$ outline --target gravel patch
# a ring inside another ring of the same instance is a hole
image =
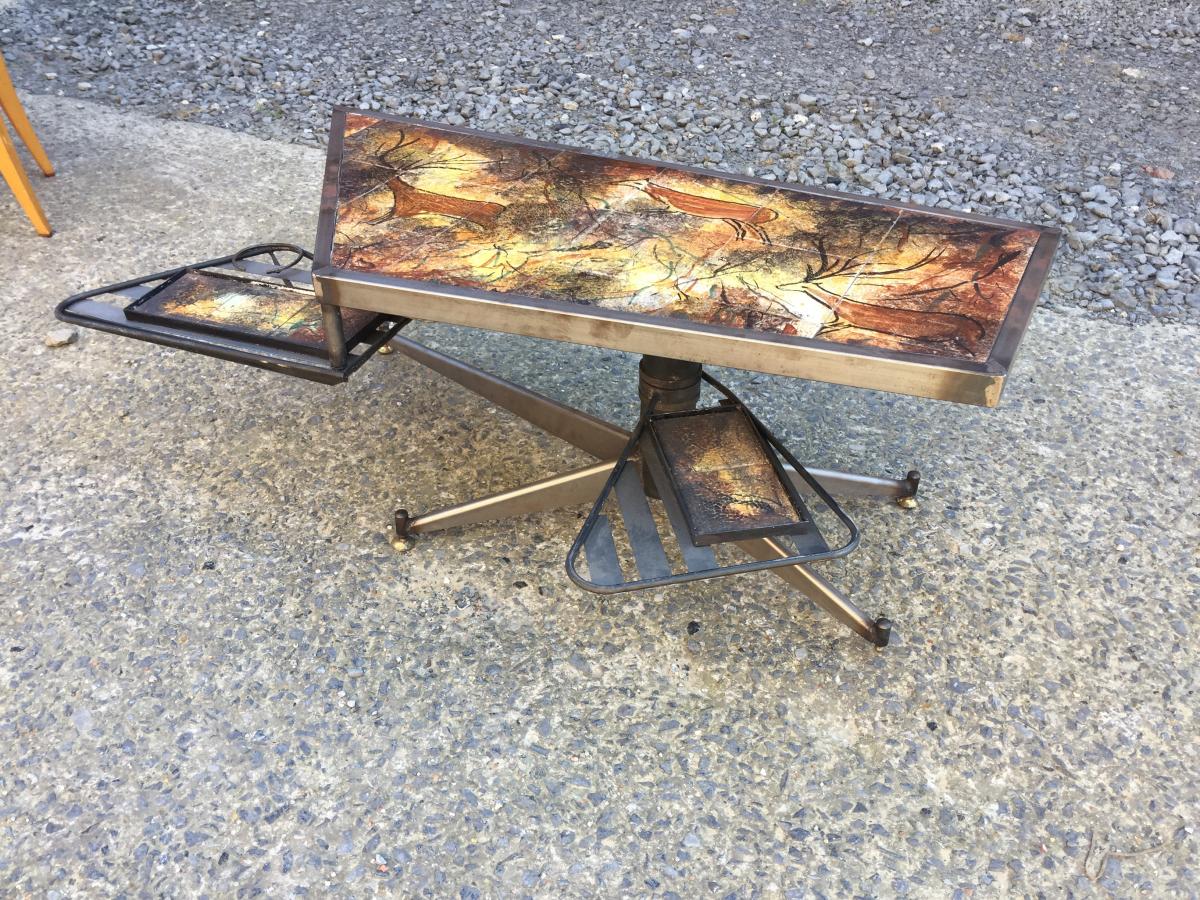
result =
[[[1196,112],[1200,9],[1174,2],[951,2],[681,3],[596,1],[564,8],[552,2],[429,0],[398,13],[392,4],[371,0],[348,10],[331,5],[164,2],[121,6],[77,0],[52,6],[24,3],[0,12],[0,45],[24,90],[70,95],[305,144],[322,144],[332,104],[344,104],[565,142],[601,151],[665,158],[780,179],[1062,226],[1067,235],[1045,303],[1079,307],[1117,321],[1200,322],[1200,231],[1195,174],[1200,168],[1200,126]]]

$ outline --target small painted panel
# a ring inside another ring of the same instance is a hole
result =
[[[130,318],[197,330],[312,352],[323,352],[326,346],[321,307],[311,290],[298,289],[201,270],[187,270],[125,309]],[[372,324],[378,314],[360,310],[342,309],[343,329],[350,343]]]
[[[716,408],[688,414],[651,419],[651,430],[677,494],[695,544],[704,545],[751,535],[782,532],[804,524],[751,420],[738,408]]]
[[[532,147],[516,141],[349,113],[346,117],[330,263],[337,268],[757,332],[981,362],[987,360],[1040,233],[1037,229],[982,222],[747,182],[652,163],[609,159],[570,150]]]

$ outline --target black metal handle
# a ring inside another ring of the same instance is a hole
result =
[[[267,274],[275,274],[281,271],[291,268],[304,259],[313,261],[313,253],[295,244],[278,242],[250,245],[234,253],[229,259],[230,263],[240,268],[237,264],[242,260],[250,256],[270,255],[277,268],[269,270]],[[292,253],[296,256],[285,265],[280,264],[276,254],[281,252]]]

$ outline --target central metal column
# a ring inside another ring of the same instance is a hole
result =
[[[700,397],[702,364],[663,357],[644,355],[639,363],[639,394],[643,415],[652,400],[656,400],[655,413],[661,413],[693,410]]]
[[[639,383],[638,390],[641,403],[641,415],[645,415],[653,400],[655,414],[689,411],[696,408],[701,392],[702,364],[663,357],[643,355],[639,364]],[[650,475],[647,467],[641,466],[641,480],[643,489],[648,497],[659,498],[658,486]]]

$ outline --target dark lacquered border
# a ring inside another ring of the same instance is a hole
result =
[[[320,200],[318,224],[314,254],[313,271],[329,267],[336,223],[339,175],[344,149],[344,132],[347,109],[343,107],[334,107],[332,115],[330,132]]]
[[[1050,269],[1061,237],[1061,231],[1056,228],[1040,228],[1041,234],[1032,253],[1012,301],[991,348],[988,364],[1003,374],[1009,373],[1015,360],[1018,347],[1031,319]]]

